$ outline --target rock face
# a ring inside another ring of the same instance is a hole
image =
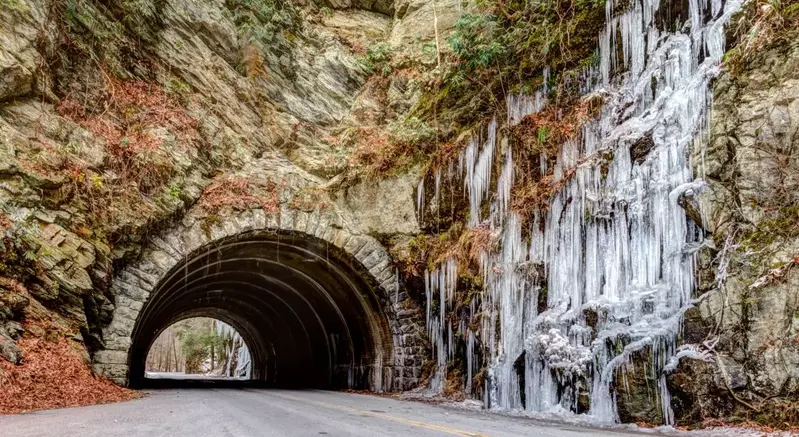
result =
[[[697,171],[709,184],[701,198],[707,229],[714,242],[713,253],[703,257],[716,259],[701,271],[700,291],[706,292],[697,308],[686,315],[685,334],[688,343],[717,342],[710,363],[683,360],[670,381],[675,397],[675,412],[679,420],[689,423],[708,417],[754,417],[767,423],[780,416],[778,404],[796,397],[799,385],[799,275],[794,267],[799,253],[799,156],[795,152],[799,133],[799,47],[795,44],[774,49],[748,60],[749,67],[736,74],[724,73],[715,84],[711,137],[707,150],[696,151]]]
[[[198,247],[253,229],[303,232],[343,250],[369,272],[392,324],[393,360],[388,367],[403,389],[421,382],[425,348],[420,308],[431,249],[416,238],[420,233],[439,234],[468,219],[466,195],[434,204],[436,213],[417,218],[417,187],[425,169],[413,165],[373,180],[358,172],[356,144],[379,150],[388,124],[410,118],[426,87],[436,82],[434,46],[444,44],[465,4],[454,0],[330,0],[323,2],[144,0],[134,2],[86,0],[75,2],[14,0],[0,7],[0,357],[17,364],[25,359],[15,342],[23,332],[20,321],[33,314],[60,320],[92,351],[96,371],[124,383],[132,331],[151,290],[180,259]],[[799,193],[799,47],[796,43],[757,54],[741,72],[722,74],[716,82],[709,144],[694,153],[695,173],[708,183],[699,197],[678,199],[690,220],[708,233],[700,257],[696,307],[685,312],[682,342],[691,346],[667,377],[677,423],[693,423],[708,417],[764,415],[766,421],[799,391]],[[626,379],[617,378],[620,418],[625,421],[661,421],[665,409],[651,402],[651,388],[665,379],[634,363],[646,361],[644,356],[634,357]],[[633,160],[642,159],[654,145],[649,135],[630,145]],[[461,187],[440,186],[428,171],[421,197]],[[406,285],[393,267],[398,258],[408,258],[412,276]],[[25,335],[34,335],[43,328],[32,326]]]
[[[35,44],[38,33],[36,27],[43,21],[45,9],[42,4],[34,4],[20,3],[18,12],[26,12],[22,14],[16,14],[5,7],[0,12],[4,21],[4,27],[9,26],[0,33],[0,102],[28,94],[32,89],[39,56]],[[14,20],[9,19],[14,16]]]
[[[372,186],[350,174],[352,143],[338,140],[339,135],[361,125],[365,113],[385,114],[385,85],[365,64],[365,49],[379,43],[387,44],[399,23],[391,0],[331,2],[328,9],[305,3],[193,1],[75,2],[68,10],[63,2],[15,0],[0,8],[0,263],[0,355],[14,363],[24,359],[14,341],[20,334],[17,323],[33,310],[27,298],[78,332],[98,363],[120,361],[118,345],[125,342],[125,335],[116,335],[116,320],[136,318],[136,303],[117,292],[116,279],[123,267],[153,250],[149,239],[163,229],[175,229],[182,216],[200,215],[215,223],[257,207],[330,214],[338,218],[340,231],[370,239],[409,235],[418,231],[414,210],[415,172]],[[364,258],[363,262],[379,268],[374,279],[391,296],[402,296],[390,259]],[[399,364],[411,363],[402,383],[408,387],[419,381],[421,364],[416,341],[400,347]],[[395,333],[400,336],[419,336],[414,301],[399,301],[403,315]],[[403,19],[400,25],[413,28],[413,19]]]
[[[436,39],[436,32],[438,32],[438,44],[444,44],[444,37],[454,26],[461,13],[461,2],[454,0],[398,0],[395,5],[395,24],[392,30],[390,43],[395,47],[400,47],[404,45],[416,44]]]
[[[339,205],[353,212],[354,218],[364,233],[389,235],[396,234],[415,234],[420,231],[416,219],[415,203],[413,198],[402,194],[415,191],[420,176],[420,171],[411,171],[406,174],[377,181],[366,181],[348,188],[339,194]]]

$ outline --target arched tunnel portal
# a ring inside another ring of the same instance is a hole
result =
[[[394,268],[385,249],[371,237],[345,234],[342,238],[339,229],[311,233],[294,230],[230,225],[210,234],[194,228],[162,237],[153,238],[151,247],[143,252],[140,260],[116,274],[112,288],[116,299],[112,322],[103,331],[105,349],[96,352],[93,358],[95,371],[120,383],[139,388],[147,383],[145,368],[149,348],[161,332],[173,323],[189,317],[212,317],[227,323],[237,330],[250,349],[253,379],[271,385],[285,387],[344,388],[385,390],[409,388],[418,381],[424,349],[421,345],[418,312],[409,309],[408,295],[397,288]]]
[[[253,378],[280,386],[340,388],[369,388],[382,383],[381,369],[391,366],[393,348],[391,331],[386,315],[367,271],[339,249],[313,237],[283,232],[258,233],[254,232],[229,237],[205,246],[188,256],[185,261],[174,267],[158,285],[141,311],[131,337],[130,364],[130,386],[143,384],[145,360],[150,346],[164,328],[183,318],[199,316],[214,317],[236,328],[250,348],[253,362]]]

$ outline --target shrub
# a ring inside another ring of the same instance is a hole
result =
[[[379,72],[381,75],[386,76],[391,72],[390,63],[392,56],[390,44],[386,42],[378,42],[367,47],[365,55],[361,58],[360,62],[369,73]]]

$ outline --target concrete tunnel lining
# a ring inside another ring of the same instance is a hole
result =
[[[239,331],[252,352],[253,378],[278,386],[332,388],[372,388],[383,366],[392,366],[393,345],[391,329],[374,281],[364,266],[343,250],[313,236],[286,231],[252,231],[221,239],[196,249],[159,281],[140,311],[132,333],[129,357],[129,384],[134,387],[144,384],[144,364],[150,346],[160,332],[174,322],[192,316],[215,317],[229,324]]]

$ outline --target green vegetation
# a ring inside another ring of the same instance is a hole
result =
[[[385,42],[378,42],[367,47],[365,55],[361,57],[360,62],[369,73],[379,72],[381,75],[386,76],[391,73],[390,63],[392,58],[391,48],[389,43]]]
[[[238,31],[238,35],[243,52],[241,55],[240,72],[250,77],[266,75],[266,68],[264,54],[270,52],[279,55],[292,56],[292,42],[301,28],[302,22],[298,11],[291,2],[287,2],[276,0],[225,0],[225,15],[234,22]],[[281,71],[290,77],[294,74],[293,70]]]
[[[147,356],[147,369],[151,371],[184,372],[190,374],[199,374],[209,372],[218,374],[223,373],[228,363],[235,360],[235,353],[228,354],[239,347],[240,343],[234,344],[233,333],[221,334],[217,331],[218,320],[209,318],[189,318],[177,322],[165,329],[153,343]]]
[[[291,30],[300,28],[301,20],[298,12],[292,3],[275,0],[226,0],[225,5],[228,17],[233,21],[240,33],[240,38],[259,45],[262,50],[266,51],[276,47],[281,48],[288,47],[292,38]]]
[[[360,165],[368,176],[384,176],[408,167],[435,150],[436,130],[420,118],[413,116],[389,122],[386,126],[379,129],[374,127],[361,127],[350,132],[347,138],[356,144],[353,160]]]
[[[224,341],[223,337],[212,330],[185,329],[180,336],[180,345],[185,361],[185,373],[201,373],[203,364],[210,359],[212,369],[220,357],[224,348]]]
[[[604,25],[604,0],[573,0],[553,2],[543,0],[509,1],[487,0],[479,3],[477,9],[462,15],[442,44],[441,65],[411,63],[412,77],[422,88],[422,96],[410,114],[397,119],[381,129],[358,136],[363,146],[357,148],[354,159],[369,175],[380,176],[419,162],[441,162],[463,145],[456,138],[479,125],[495,114],[502,114],[505,110],[505,100],[510,92],[538,90],[544,80],[543,69],[549,67],[550,103],[567,114],[580,96],[575,77],[584,67],[595,63],[596,37]],[[385,75],[391,73],[392,54],[386,44],[374,44],[361,59],[367,70]],[[535,126],[533,134],[539,148],[563,139],[550,126]],[[435,45],[427,44],[419,48],[425,59],[435,55]]]
[[[594,62],[596,36],[604,24],[604,0],[574,0],[562,2],[551,2],[543,0],[514,0],[509,2],[487,1],[479,13],[464,14],[457,22],[454,30],[447,40],[450,51],[440,81],[429,88],[431,93],[420,109],[428,117],[436,110],[443,123],[452,123],[456,128],[468,126],[496,111],[503,112],[505,98],[510,91],[533,90],[542,84],[542,69],[550,66],[553,94],[563,102],[575,94],[573,89],[567,89],[566,80],[572,70]]]
[[[145,59],[144,47],[155,42],[159,32],[163,27],[161,10],[164,2],[153,0],[115,0],[108,2],[100,2],[96,0],[66,0],[56,3],[52,17],[59,17],[53,20],[59,32],[58,39],[59,46],[55,54],[57,60],[51,63],[56,67],[68,69],[79,68],[84,61],[90,61],[112,76],[122,79],[141,79],[150,78],[152,73]]]
[[[779,47],[788,48],[799,36],[799,0],[761,0],[759,1],[746,2],[736,18],[728,33],[734,36],[734,43],[724,55],[724,66],[735,75],[750,66],[754,57],[771,48]]]
[[[429,124],[415,116],[412,116],[407,118],[389,123],[387,129],[390,135],[391,141],[402,144],[414,144],[429,143],[435,139],[436,131]]]
[[[760,222],[755,229],[745,234],[741,240],[744,247],[754,250],[768,246],[776,242],[785,242],[799,236],[799,205],[793,204],[788,204],[779,208],[769,216],[772,216]]]
[[[6,9],[24,12],[28,12],[29,6],[20,0],[0,0],[0,10]]]
[[[172,97],[181,97],[191,92],[192,89],[190,85],[180,78],[173,77],[168,79],[164,85],[164,89],[167,94]]]

